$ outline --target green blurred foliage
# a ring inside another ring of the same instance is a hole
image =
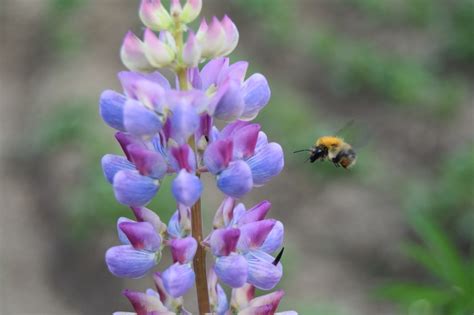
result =
[[[394,283],[381,288],[379,294],[384,297],[398,302],[404,312],[411,314],[444,315],[471,315],[474,310],[474,257],[471,253],[464,257],[442,229],[427,215],[418,211],[412,211],[409,215],[409,221],[422,243],[410,243],[405,246],[404,251],[414,261],[421,266],[430,279],[424,284],[416,283],[411,281]]]

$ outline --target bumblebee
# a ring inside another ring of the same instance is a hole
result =
[[[328,160],[332,162],[337,167],[341,167],[347,169],[355,165],[357,159],[357,155],[351,145],[345,142],[343,138],[336,135],[337,136],[325,136],[321,137],[316,140],[314,145],[309,149],[305,149],[294,151],[294,153],[305,152],[310,152],[310,155],[306,161],[310,161],[312,164],[316,161],[323,161]],[[343,128],[344,130],[347,126]]]

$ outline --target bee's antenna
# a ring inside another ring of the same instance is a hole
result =
[[[272,263],[272,264],[276,266],[278,264],[282,257],[284,251],[284,247],[283,246],[281,250],[278,254],[275,259]]]
[[[312,152],[312,150],[308,149],[300,149],[302,150],[297,150],[292,153],[298,153],[307,151],[308,152]]]

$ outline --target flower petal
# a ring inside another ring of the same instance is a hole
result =
[[[166,224],[163,223],[158,215],[153,211],[147,208],[143,207],[131,207],[133,212],[135,216],[139,222],[146,222],[150,223],[159,234],[163,234],[166,230]]]
[[[157,71],[150,73],[143,73],[127,71],[122,71],[118,73],[119,82],[120,81],[126,95],[132,98],[137,99],[137,88],[139,85],[137,83],[143,80],[150,81],[159,85],[168,91],[171,87],[170,84],[166,78],[159,72]]]
[[[161,237],[157,233],[151,223],[145,222],[123,222],[119,224],[119,227],[125,235],[135,249],[140,250],[156,251],[160,249],[161,243]]]
[[[138,292],[129,290],[123,290],[123,294],[128,298],[137,314],[137,315],[146,314],[150,314],[151,312],[162,311],[167,311],[166,307],[162,304],[158,297],[148,294],[142,292]]]
[[[178,176],[173,180],[172,187],[172,191],[173,195],[178,202],[186,206],[190,207],[195,204],[200,197],[203,190],[203,186],[200,180],[196,175],[188,173],[186,170],[182,169],[178,174]]]
[[[120,145],[128,160],[131,161],[131,158],[127,148],[129,144],[137,144],[141,145],[145,148],[144,142],[143,144],[142,140],[137,137],[127,133],[121,132],[117,132],[115,135],[116,140],[118,141]]]
[[[125,103],[124,110],[124,125],[127,131],[134,135],[141,136],[148,135],[152,135],[158,132],[162,128],[162,124],[157,114],[150,110],[146,108],[140,102],[130,99]]]
[[[227,225],[225,219],[226,218],[228,213],[232,213],[232,211],[235,205],[235,200],[232,198],[227,196],[222,202],[217,210],[213,220],[213,228],[216,229],[221,228]]]
[[[121,223],[126,222],[136,222],[126,217],[120,217],[117,222],[117,229],[118,237],[120,241],[123,245],[131,245],[131,244],[125,233],[119,227]]]
[[[239,309],[241,309],[247,306],[251,300],[255,297],[255,292],[256,290],[254,286],[250,284],[246,283],[245,285],[239,288],[236,288],[232,290],[231,304]]]
[[[236,228],[228,228],[224,229],[218,229],[213,231],[211,235],[210,241],[211,251],[214,256],[226,256],[230,255],[230,253],[235,251],[240,235],[240,230]]]
[[[215,271],[219,278],[226,284],[233,288],[237,288],[243,286],[247,282],[248,274],[248,265],[246,260],[243,256],[235,254],[231,254],[230,256],[224,256],[216,258]]]
[[[135,170],[135,166],[125,158],[122,156],[111,154],[106,154],[101,160],[102,167],[104,175],[108,182],[112,184],[115,174],[121,170]]]
[[[191,262],[195,255],[198,246],[197,241],[192,237],[190,236],[185,238],[179,239],[171,239],[168,244],[169,244],[173,259],[174,262],[178,262],[182,264],[186,264]]]
[[[216,84],[220,72],[225,69],[229,66],[229,58],[223,58],[222,57],[213,59],[206,64],[201,71],[200,75],[202,82],[202,89],[207,90],[211,85]]]
[[[228,168],[221,172],[217,177],[217,185],[219,189],[227,195],[236,198],[241,198],[252,189],[253,184],[252,175],[250,168],[244,161],[235,161],[230,163]]]
[[[188,138],[199,128],[200,118],[195,108],[190,104],[185,103],[177,104],[171,108],[172,114],[169,121],[171,128],[171,136],[178,144],[182,144],[186,143]]]
[[[178,238],[182,236],[182,228],[181,230],[179,215],[179,210],[175,211],[173,215],[172,215],[168,224],[168,230],[167,228],[168,235],[173,238]]]
[[[246,308],[238,312],[237,315],[273,315],[273,312],[271,311],[272,307],[271,305],[262,305],[264,306],[260,306],[250,307]]]
[[[257,221],[242,225],[240,228],[241,234],[237,246],[238,249],[243,252],[246,252],[250,250],[259,248],[263,243],[276,223],[276,220],[270,219],[265,220]]]
[[[135,165],[140,174],[144,176],[149,176],[156,179],[161,179],[166,173],[168,168],[167,164],[165,160],[160,153],[145,148],[139,144],[132,144],[127,147],[130,157],[132,161]]]
[[[259,249],[270,254],[271,254],[281,247],[283,243],[284,235],[284,227],[282,223],[283,222],[277,221],[276,222],[273,228],[270,232],[265,240]]]
[[[277,291],[264,295],[255,298],[250,301],[249,306],[251,307],[267,305],[271,305],[272,306],[271,311],[273,314],[276,310],[281,300],[285,294],[286,293],[282,290],[277,290]]]
[[[160,0],[142,0],[139,11],[139,15],[142,22],[147,26],[151,28],[156,31],[167,29],[170,27],[173,21],[169,13],[162,4]]]
[[[169,295],[175,298],[182,296],[194,285],[195,275],[193,270],[190,264],[181,264],[177,262],[165,270],[162,274],[163,283],[165,288]]]
[[[228,80],[222,84],[219,88],[225,91],[217,102],[214,111],[212,112],[214,117],[225,121],[232,121],[238,119],[244,111],[244,106],[245,106],[241,91],[241,87],[239,82],[235,80]]]
[[[244,255],[247,259],[249,271],[248,276],[248,282],[253,285],[257,288],[264,290],[268,290],[273,289],[280,280],[283,274],[281,262],[276,265],[273,265],[274,257],[262,251],[251,251]]]
[[[218,85],[228,79],[230,79],[235,80],[239,82],[243,82],[243,80],[245,77],[248,67],[248,62],[244,61],[239,61],[234,63],[220,72],[218,77],[217,79],[217,83]]]
[[[130,31],[128,31],[123,41],[121,48],[120,55],[122,62],[128,69],[136,71],[148,71],[152,69],[152,67],[149,63],[145,55],[143,42],[134,34]]]
[[[246,160],[251,169],[252,173],[253,181],[255,185],[262,185],[267,182],[273,177],[280,173],[284,166],[284,160],[283,151],[280,145],[276,143],[270,143],[257,151],[256,151],[255,155]]]
[[[271,203],[269,201],[265,200],[251,208],[242,215],[237,222],[239,226],[252,222],[263,220],[269,211],[271,207]]]
[[[241,119],[248,120],[253,119],[264,106],[268,104],[271,94],[270,88],[266,79],[263,75],[257,73],[254,74],[245,81],[242,89],[242,93],[245,105],[245,107]]]
[[[150,202],[159,189],[159,183],[151,178],[140,175],[136,171],[122,170],[117,173],[114,177],[113,182],[114,193],[117,200],[124,205],[135,206],[143,206]]]
[[[101,94],[99,102],[99,108],[100,114],[105,123],[111,127],[115,129],[123,131],[125,130],[123,113],[124,111],[124,106],[126,101],[126,97],[114,91],[110,90],[106,90]]]
[[[115,246],[108,249],[105,257],[108,268],[111,273],[118,277],[125,278],[139,278],[143,276],[157,264],[156,259],[156,253],[142,250],[137,250],[129,245],[121,245],[119,246]]]
[[[233,149],[233,155],[234,159],[238,159],[247,158],[253,155],[254,153],[260,129],[260,125],[256,124],[250,124],[235,131],[232,136],[234,144]]]
[[[233,141],[230,139],[219,139],[209,144],[205,151],[203,156],[203,160],[205,165],[211,173],[216,174],[226,168],[229,164],[232,158],[233,146]]]
[[[196,162],[195,155],[193,151],[188,144],[184,144],[176,147],[171,147],[170,151],[169,160],[170,163],[176,171],[184,169],[191,173],[195,171],[196,166]]]

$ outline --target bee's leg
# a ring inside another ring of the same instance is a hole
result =
[[[336,167],[338,167],[336,168],[340,167],[340,155],[338,154],[337,156],[331,159],[331,160],[335,166]]]

